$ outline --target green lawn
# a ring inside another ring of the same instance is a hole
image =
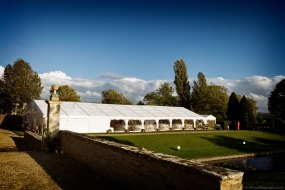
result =
[[[285,151],[285,134],[281,134],[269,132],[257,131],[228,131],[198,132],[195,131],[191,132],[157,133],[115,134],[108,134],[104,135],[94,134],[89,134],[90,136],[102,138],[134,146],[140,147],[157,152],[173,155],[188,159],[204,158],[209,157],[221,156],[238,154],[249,153],[255,153],[269,151]],[[177,145],[181,147],[180,151],[176,150]],[[244,140],[246,144],[243,144]]]

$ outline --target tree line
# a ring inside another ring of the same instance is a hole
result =
[[[217,121],[230,120],[234,123],[239,121],[243,128],[248,128],[249,124],[255,123],[257,111],[256,101],[249,97],[238,95],[233,91],[229,97],[227,88],[212,83],[208,84],[206,77],[202,72],[198,73],[192,89],[189,82],[186,63],[181,59],[175,61],[173,68],[175,76],[173,83],[175,87],[166,82],[161,84],[159,88],[152,92],[148,92],[138,104],[168,106],[182,106],[199,114],[206,115],[214,115],[217,119]],[[17,108],[23,108],[25,104],[29,103],[34,99],[40,99],[40,95],[43,89],[40,78],[37,72],[33,71],[29,63],[21,59],[17,59],[13,65],[8,64],[5,68],[4,73],[0,81],[0,111],[3,113],[10,113]],[[271,93],[268,103],[268,108],[271,114],[284,120],[285,94],[285,78],[277,84],[275,89]],[[102,98],[102,103],[111,104],[135,104],[127,98],[121,93],[113,89],[108,89],[101,92]],[[74,89],[67,85],[62,85],[59,89],[59,97],[61,101],[71,101],[80,102],[80,97]]]

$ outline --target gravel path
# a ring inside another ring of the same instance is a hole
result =
[[[0,129],[0,189],[54,189],[115,189],[125,189],[122,184],[116,182],[107,177],[102,175],[94,170],[81,164],[74,160],[64,155],[38,151],[31,151],[26,148],[23,137],[21,137],[8,130]]]

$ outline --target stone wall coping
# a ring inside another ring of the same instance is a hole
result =
[[[199,162],[209,162],[223,160],[234,159],[250,157],[265,156],[277,154],[284,154],[285,152],[285,151],[265,151],[267,152],[253,153],[239,154],[235,155],[221,156],[217,157],[205,158],[198,159],[194,159],[194,161]]]
[[[226,168],[219,167],[193,160],[190,160],[171,155],[169,155],[161,153],[157,153],[146,149],[128,145],[118,143],[100,138],[92,138],[86,135],[81,134],[69,131],[68,131],[63,130],[59,132],[67,133],[71,134],[71,135],[79,137],[91,142],[97,142],[105,145],[110,147],[111,148],[117,149],[138,155],[140,157],[145,157],[146,159],[160,161],[167,163],[169,164],[167,165],[171,165],[174,167],[182,167],[185,171],[190,170],[198,173],[202,173],[206,174],[211,177],[217,178],[222,180],[242,178],[244,173],[242,172]]]
[[[35,138],[36,139],[41,141],[42,139],[43,138],[39,135],[31,131],[26,131],[24,132]]]

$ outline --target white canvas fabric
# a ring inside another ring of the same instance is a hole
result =
[[[182,107],[159,106],[139,105],[128,105],[106,104],[91,103],[77,102],[61,102],[60,107],[60,130],[69,130],[77,132],[106,132],[110,127],[110,121],[113,120],[142,120],[140,121],[149,120],[154,120],[156,121],[165,119],[170,120],[177,119],[186,120],[184,119],[201,120],[205,120],[205,117]],[[43,118],[47,118],[47,112],[48,104],[43,100],[34,100],[29,107],[29,109],[33,108],[33,112],[40,112]],[[31,113],[28,117],[32,117]]]

